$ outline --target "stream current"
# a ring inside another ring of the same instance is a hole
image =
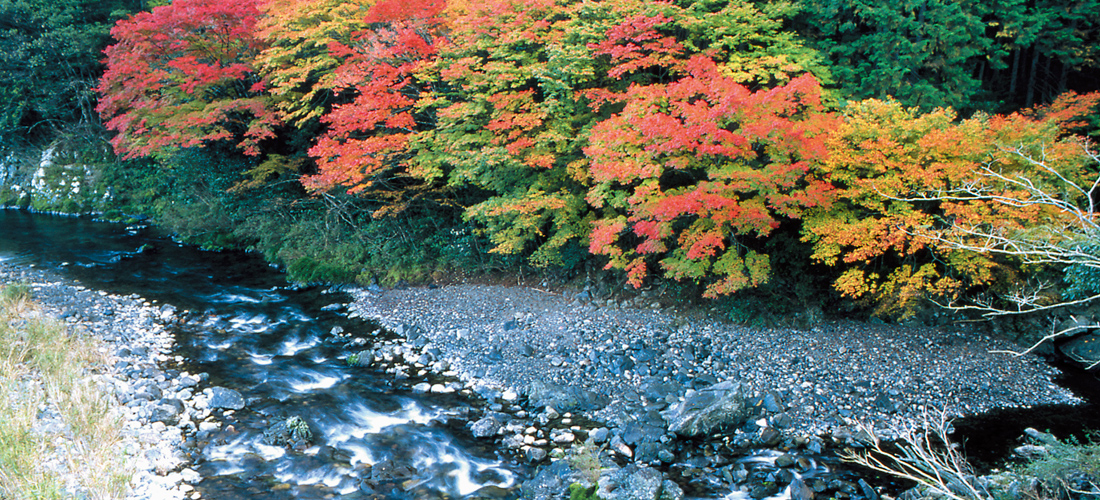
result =
[[[175,330],[177,355],[185,360],[176,370],[210,374],[204,386],[220,386],[239,391],[248,403],[245,409],[221,417],[230,430],[196,444],[192,465],[204,478],[195,487],[209,499],[434,498],[517,498],[519,485],[531,471],[477,442],[466,429],[466,411],[477,402],[457,394],[417,394],[407,389],[418,381],[396,383],[392,375],[369,368],[348,366],[346,348],[332,343],[334,329],[374,342],[388,338],[378,325],[341,315],[330,306],[347,302],[350,298],[321,289],[289,286],[284,275],[257,256],[241,252],[209,252],[175,242],[147,227],[94,222],[89,219],[0,210],[0,261],[54,270],[91,288],[122,295],[133,294],[183,310],[186,320]],[[1100,414],[1093,405],[1003,410],[956,421],[957,436],[983,472],[1009,456],[1025,426],[1054,431],[1059,437],[1082,436],[1082,429],[1100,429]],[[263,444],[263,431],[290,417],[301,417],[312,429],[314,446],[295,450]],[[1099,396],[1097,378],[1081,373],[1068,386],[1095,402]],[[775,458],[765,453],[744,460],[766,461]],[[745,494],[734,492],[725,498],[743,498]],[[790,498],[786,492],[772,498]]]
[[[348,318],[324,306],[349,300],[321,289],[289,287],[284,275],[255,255],[239,252],[211,252],[176,243],[148,228],[94,222],[88,219],[41,215],[0,209],[0,261],[55,270],[88,287],[124,295],[135,293],[151,301],[189,311],[176,331],[177,354],[186,360],[176,369],[210,374],[204,386],[221,386],[238,391],[248,403],[245,409],[222,416],[228,431],[198,444],[192,467],[204,477],[195,487],[208,499],[353,498],[458,498],[487,495],[511,497],[526,471],[480,446],[465,428],[465,411],[476,402],[456,394],[415,394],[388,375],[368,368],[349,366],[341,349],[327,341],[335,328],[374,341],[385,337],[375,324]],[[263,433],[272,424],[291,417],[303,418],[313,434],[313,446],[298,450],[263,444]]]

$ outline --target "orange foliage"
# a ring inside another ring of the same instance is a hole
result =
[[[765,282],[770,266],[767,256],[749,250],[740,239],[768,236],[784,218],[799,218],[805,209],[830,203],[832,189],[827,181],[807,177],[809,161],[825,155],[823,137],[815,132],[827,126],[829,116],[821,110],[819,86],[811,76],[803,76],[775,89],[753,92],[721,73],[711,59],[698,55],[673,63],[671,69],[683,76],[668,84],[634,85],[614,98],[625,106],[621,112],[595,126],[587,149],[595,185],[587,196],[593,206],[617,213],[614,224],[598,221],[590,240],[590,251],[612,257],[609,266],[631,268],[630,282],[638,286],[646,275],[638,259],[648,255],[658,255],[666,274],[674,278],[717,279],[708,285],[706,295],[715,296]],[[633,234],[609,234],[610,229],[625,230],[629,226]]]

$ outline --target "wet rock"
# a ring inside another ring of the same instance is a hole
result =
[[[782,433],[773,427],[763,427],[756,438],[757,444],[762,446],[769,447],[777,445],[782,440]]]
[[[777,484],[773,482],[766,482],[764,483],[754,484],[749,491],[749,496],[755,500],[761,500],[775,495],[779,492],[779,488]]]
[[[371,480],[376,483],[381,482],[399,480],[411,477],[416,474],[416,470],[410,466],[396,463],[390,459],[386,459],[374,464],[371,470]]]
[[[793,466],[796,463],[795,458],[788,454],[783,454],[776,458],[775,465],[778,467],[784,468]]]
[[[374,352],[370,350],[363,350],[349,355],[346,359],[347,364],[350,366],[364,367],[370,365],[374,358]]]
[[[539,469],[538,475],[523,484],[520,489],[520,498],[535,500],[545,500],[560,498],[561,493],[567,490],[568,485],[580,480],[579,475],[566,460],[559,460]]]
[[[474,436],[480,438],[491,437],[497,435],[501,427],[501,423],[495,418],[491,416],[482,418],[472,424],[471,429]]]
[[[528,461],[532,463],[540,462],[546,458],[548,454],[546,450],[536,447],[530,447],[525,450],[525,455]]]
[[[210,387],[209,392],[210,399],[207,406],[212,409],[223,409],[240,410],[245,407],[245,402],[240,393],[234,390],[221,387]]]
[[[1094,365],[1100,361],[1100,334],[1094,333],[1074,338],[1059,347],[1061,352],[1075,361],[1087,367]]]
[[[659,471],[653,468],[646,467],[640,468],[634,465],[630,465],[611,473],[602,478],[598,492],[599,498],[606,500],[678,500],[683,498],[683,490],[673,482],[665,479]]]
[[[816,492],[808,486],[800,477],[795,477],[790,483],[789,488],[790,500],[813,500]]]
[[[857,483],[863,496],[869,500],[879,500],[879,495],[865,480],[861,478]]]
[[[262,441],[265,444],[273,446],[284,446],[296,449],[302,449],[307,447],[312,443],[313,435],[309,426],[302,418],[293,416],[277,422],[264,431]]]
[[[708,388],[689,393],[684,400],[661,414],[669,421],[668,431],[685,436],[697,436],[707,434],[720,426],[740,426],[748,418],[750,409],[746,405],[741,384],[729,381],[725,381]]]

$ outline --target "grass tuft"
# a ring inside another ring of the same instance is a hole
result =
[[[1096,441],[1095,436],[1090,436],[1087,443],[1082,443],[1073,437],[1067,440],[1052,440],[1045,444],[1046,454],[1030,461],[1020,471],[1023,475],[1036,478],[1041,488],[1038,497],[1046,498],[1100,497],[1100,442]]]
[[[31,287],[23,284],[0,285],[0,500],[73,498],[112,499],[124,497],[131,472],[121,452],[122,420],[110,397],[95,384],[92,373],[106,364],[96,341],[71,331],[65,324],[44,316],[31,301]]]

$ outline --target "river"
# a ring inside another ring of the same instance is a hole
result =
[[[335,329],[372,342],[387,335],[369,322],[350,319],[332,308],[350,299],[323,289],[289,286],[284,275],[256,255],[240,252],[210,252],[177,243],[148,227],[98,223],[85,218],[49,216],[0,209],[0,261],[56,270],[88,287],[123,295],[135,293],[155,303],[169,304],[184,312],[185,321],[176,329],[177,353],[186,360],[177,369],[209,374],[209,384],[238,390],[248,402],[246,409],[225,417],[236,432],[196,444],[193,466],[205,479],[195,487],[209,499],[370,498],[374,493],[389,498],[419,498],[512,497],[526,470],[478,444],[465,428],[465,412],[477,402],[457,394],[415,394],[386,374],[348,364],[331,340]],[[274,422],[297,416],[310,425],[315,446],[295,451],[262,443],[263,432]]]
[[[395,381],[392,375],[368,367],[348,366],[346,345],[334,342],[337,332],[364,339],[363,349],[390,336],[376,325],[341,314],[340,306],[351,298],[319,287],[297,287],[286,283],[285,275],[255,255],[242,252],[211,252],[176,243],[151,227],[101,223],[85,218],[52,216],[0,209],[0,261],[55,270],[89,287],[123,295],[137,294],[153,302],[177,307],[186,320],[175,330],[177,355],[186,360],[176,369],[209,374],[207,385],[234,388],[249,402],[246,409],[223,417],[234,431],[194,442],[194,467],[204,478],[196,487],[206,499],[427,498],[517,498],[519,484],[532,475],[528,468],[503,457],[491,446],[473,439],[466,427],[468,410],[480,402],[457,394],[417,394],[409,390],[418,380]],[[1024,427],[1031,426],[1065,436],[1083,437],[1082,429],[1100,429],[1100,415],[1092,404],[1007,410],[957,421],[958,436],[983,472],[999,464],[1017,444]],[[262,436],[272,423],[299,416],[311,427],[315,445],[300,451],[264,444]],[[1096,402],[1096,378],[1077,371],[1073,391]]]

